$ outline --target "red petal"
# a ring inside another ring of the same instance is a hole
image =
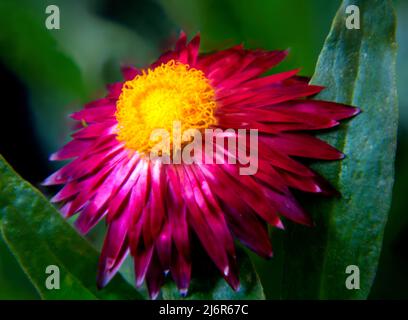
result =
[[[127,81],[134,79],[136,76],[141,74],[141,71],[135,67],[130,65],[128,66],[122,66],[121,70],[124,78]]]
[[[275,148],[291,156],[319,159],[328,160],[336,160],[341,159],[345,156],[340,152],[325,142],[314,137],[306,134],[295,133],[285,133],[273,137],[269,139],[269,145],[273,148]]]

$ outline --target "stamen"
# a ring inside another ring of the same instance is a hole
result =
[[[166,129],[170,136],[170,146],[172,146],[173,138],[173,125],[175,121],[181,122],[181,133],[189,129],[203,130],[215,124],[214,110],[216,105],[214,90],[202,71],[192,68],[187,65],[172,60],[154,69],[149,69],[124,84],[121,94],[117,102],[117,109],[115,115],[118,122],[118,128],[117,139],[125,143],[127,148],[143,153],[149,152],[158,141],[151,141],[150,136],[155,129]]]

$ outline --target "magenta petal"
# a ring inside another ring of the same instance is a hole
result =
[[[262,257],[271,258],[273,254],[266,225],[260,221],[258,217],[247,208],[245,211],[237,211],[231,208],[225,210],[228,224],[234,234],[242,243]]]
[[[195,67],[195,66],[197,62],[199,49],[200,43],[200,34],[198,33],[190,42],[187,47],[188,48],[189,60],[189,65],[193,67]]]
[[[239,289],[240,281],[239,283],[238,272],[238,268],[235,257],[233,258],[231,258],[229,263],[230,269],[228,273],[229,274],[224,274],[223,276],[226,281],[231,287],[234,291],[237,291]]]
[[[93,141],[91,140],[72,140],[57,152],[52,154],[49,159],[53,161],[60,160],[64,160],[72,158],[79,156],[83,154],[85,150],[89,149],[93,143]]]
[[[152,299],[156,299],[160,291],[160,289],[164,282],[164,272],[160,264],[160,262],[157,256],[157,255],[156,251],[153,255],[148,268],[146,275],[146,282],[150,298]]]
[[[121,93],[122,88],[123,84],[122,82],[119,82],[115,83],[109,84],[105,87],[107,87],[108,93],[107,97],[113,99],[118,99]]]
[[[141,74],[141,71],[137,68],[133,66],[129,65],[125,65],[127,66],[122,66],[121,70],[124,78],[127,81],[134,79],[136,76]]]
[[[136,286],[140,287],[142,285],[145,278],[147,272],[148,266],[152,257],[153,250],[153,246],[148,248],[138,248],[136,249],[134,255],[133,253],[134,259],[134,268],[135,272]]]
[[[80,234],[85,234],[99,222],[103,217],[106,213],[106,207],[102,206],[98,206],[93,200],[92,202],[88,203],[79,215],[77,219],[74,224],[77,229],[82,233]]]
[[[349,118],[358,114],[361,111],[357,108],[356,108],[331,102],[315,100],[295,100],[291,101],[285,102],[271,107],[275,110],[281,112],[281,111],[295,113],[306,113],[323,116],[329,118],[336,120],[341,120]]]
[[[280,150],[285,153],[292,156],[302,157],[318,159],[331,160],[336,160],[341,159],[345,156],[340,152],[328,144],[312,136],[304,134],[284,133],[286,134],[281,134],[270,139],[269,145]]]
[[[178,39],[175,45],[175,51],[178,52],[186,47],[187,41],[187,36],[185,32],[183,31],[181,31]]]
[[[164,223],[166,213],[164,205],[164,192],[165,178],[163,174],[163,167],[159,162],[155,162],[151,167],[151,188],[150,192],[151,196],[151,207],[152,205],[151,216],[149,217],[150,223],[150,230],[152,238],[156,238],[158,237]]]
[[[178,288],[181,295],[186,295],[187,293],[191,278],[191,262],[189,258],[185,256],[180,252],[173,250],[172,252],[171,263],[170,268],[171,274]]]
[[[222,273],[229,271],[227,254],[223,239],[224,235],[215,233],[213,229],[213,225],[210,226],[206,218],[200,209],[194,197],[194,188],[184,172],[182,168],[178,171],[180,179],[181,185],[185,185],[183,190],[189,211],[188,219],[205,249],[216,265]]]
[[[163,228],[161,232],[156,241],[156,249],[159,260],[161,264],[166,271],[170,269],[171,253],[172,242],[170,225],[168,222]]]
[[[100,107],[94,108],[86,108],[72,114],[71,117],[72,118],[76,120],[80,121],[84,120],[86,123],[101,122],[112,120],[114,120],[114,114],[116,110],[116,106],[113,104],[108,104],[110,105],[105,105]]]
[[[119,218],[112,221],[108,228],[107,234],[104,243],[99,261],[99,265],[97,282],[99,287],[104,287],[116,273],[119,269],[123,261],[126,257],[129,251],[128,248],[127,233],[129,225],[129,213],[125,212]]]

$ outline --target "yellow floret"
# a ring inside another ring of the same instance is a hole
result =
[[[163,129],[169,132],[171,145],[173,140],[173,125],[176,121],[181,123],[181,133],[189,129],[203,130],[217,123],[214,116],[215,102],[215,92],[203,72],[187,65],[172,60],[153,69],[149,69],[124,84],[121,94],[117,102],[117,109],[115,115],[118,122],[118,128],[117,139],[125,143],[127,148],[143,153],[148,153],[158,141],[151,141],[150,136],[155,129]]]

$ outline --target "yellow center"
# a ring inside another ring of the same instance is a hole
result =
[[[117,139],[125,143],[127,148],[143,153],[148,153],[157,142],[150,139],[152,132],[156,129],[165,129],[169,134],[171,147],[173,140],[173,129],[175,121],[179,123],[182,134],[185,130],[194,129],[202,130],[216,123],[214,115],[215,103],[215,92],[202,71],[192,68],[187,65],[172,60],[151,70],[149,69],[131,80],[124,83],[122,91],[117,103],[117,109],[115,115],[118,122],[118,128]]]

